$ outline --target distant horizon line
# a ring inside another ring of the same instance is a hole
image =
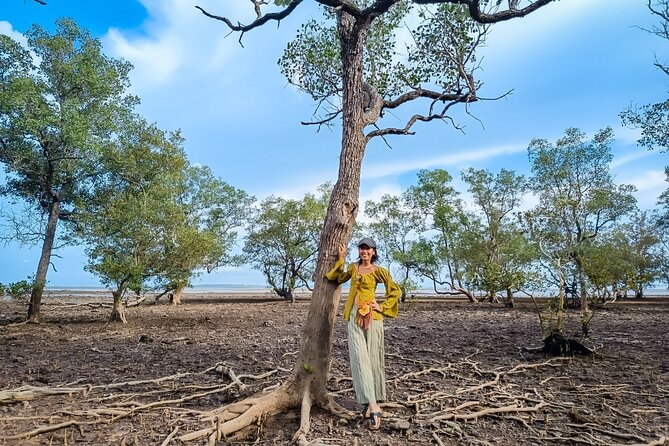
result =
[[[268,285],[254,284],[242,284],[220,283],[215,284],[199,284],[187,287],[186,290],[213,289],[238,289],[242,288],[257,289],[271,289]],[[95,290],[111,290],[112,288],[101,285],[47,285],[45,287],[45,291]]]
[[[260,291],[271,292],[274,290],[268,285],[219,283],[217,284],[198,284],[186,288],[184,293],[203,292],[256,292]],[[95,292],[110,291],[113,289],[100,285],[79,286],[59,285],[47,285],[44,289],[45,292],[83,292],[88,291]],[[644,289],[644,293],[648,295],[669,295],[669,288],[656,286]],[[407,292],[408,296],[413,293],[426,294],[443,294],[435,291],[432,287],[421,287]],[[293,291],[298,294],[309,293],[312,292],[305,288],[298,288]],[[150,293],[160,293],[156,290],[149,290]],[[345,291],[348,287],[344,286]],[[634,291],[630,289],[627,292]]]

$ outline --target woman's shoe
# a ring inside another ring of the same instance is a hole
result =
[[[363,419],[368,419],[370,418],[369,409],[369,404],[364,404],[361,413]]]
[[[369,426],[370,430],[379,430],[381,426],[381,420],[382,412],[373,412],[370,414],[369,421]]]

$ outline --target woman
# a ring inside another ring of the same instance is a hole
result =
[[[345,270],[346,247],[339,247],[339,257],[331,271],[325,275],[328,280],[341,284],[353,278],[345,305],[343,317],[347,322],[348,342],[351,371],[357,403],[363,404],[362,416],[369,421],[369,429],[376,430],[380,429],[382,412],[378,402],[386,400],[384,361],[384,345],[383,316],[396,317],[398,313],[398,300],[400,296],[400,289],[393,281],[388,270],[374,264],[378,259],[375,241],[370,238],[364,238],[358,243],[359,257],[358,263],[351,263]],[[385,299],[380,305],[376,300],[376,287],[379,282],[385,284]]]

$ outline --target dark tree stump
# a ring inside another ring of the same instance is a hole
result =
[[[590,356],[594,355],[594,352],[577,340],[566,338],[561,333],[553,332],[543,340],[544,346],[537,351],[538,353],[542,353],[554,356],[574,356],[578,355],[583,356]]]

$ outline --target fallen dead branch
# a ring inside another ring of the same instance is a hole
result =
[[[0,391],[0,404],[6,404],[33,400],[41,397],[57,395],[70,395],[87,391],[88,387],[68,387],[64,388],[52,387],[41,387],[31,386],[27,385],[12,389]]]

